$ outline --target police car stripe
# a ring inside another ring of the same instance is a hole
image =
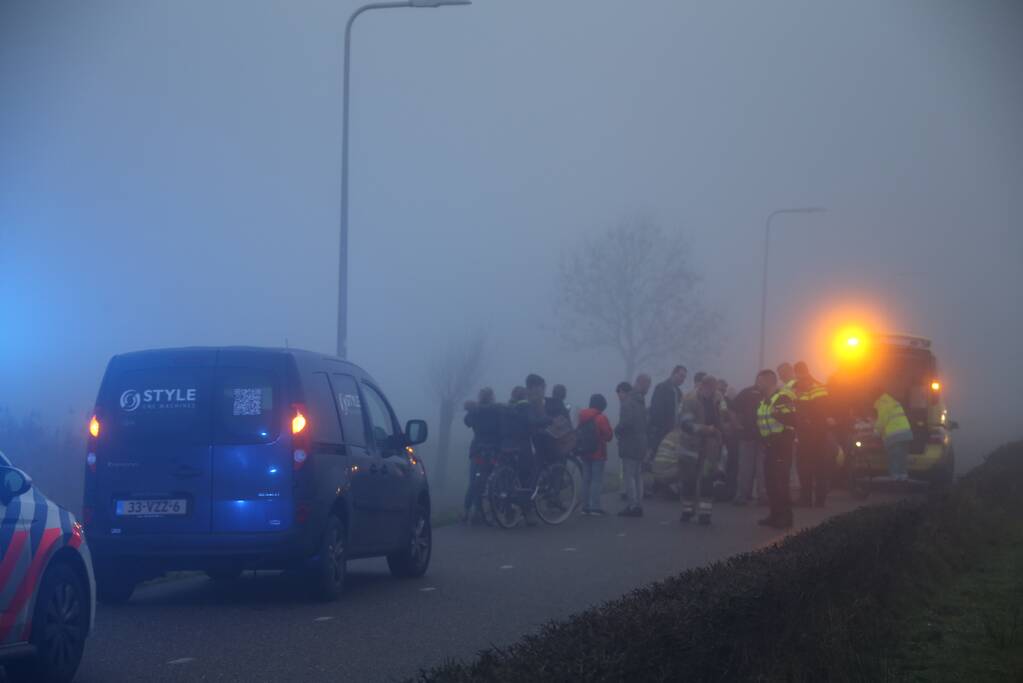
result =
[[[38,552],[38,549],[48,525],[47,524],[49,512],[49,507],[46,500],[40,493],[37,488],[33,487],[32,492],[32,496],[34,507],[30,529],[31,549],[33,556]]]
[[[22,513],[22,500],[23,496],[19,496],[11,501],[6,508],[0,529],[0,555],[4,554],[10,543]]]
[[[33,594],[50,554],[50,549],[60,540],[60,530],[56,528],[45,529],[38,550],[34,553],[31,563],[24,577],[13,598],[7,607],[8,611],[0,617],[0,643],[8,637],[21,610],[26,605]]]
[[[28,535],[26,531],[20,531],[13,534],[9,544],[0,563],[0,599],[10,586],[16,565],[24,551]]]

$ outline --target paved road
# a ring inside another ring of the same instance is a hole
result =
[[[764,509],[717,506],[713,527],[683,526],[677,521],[678,505],[654,501],[643,519],[576,517],[556,528],[541,526],[510,531],[454,526],[436,530],[432,568],[424,579],[405,581],[391,579],[382,560],[352,562],[348,590],[340,603],[312,604],[292,579],[273,573],[249,575],[235,584],[220,585],[198,576],[141,588],[127,606],[101,607],[77,680],[81,683],[184,681],[391,681],[414,675],[418,669],[455,657],[468,657],[491,644],[507,645],[551,618],[561,618],[621,595],[642,584],[778,541],[784,534],[754,525]],[[797,511],[797,523],[807,527],[856,506],[843,493],[835,494],[828,510]],[[895,494],[875,494],[870,503],[895,500]],[[607,496],[608,509],[617,509],[617,501]]]

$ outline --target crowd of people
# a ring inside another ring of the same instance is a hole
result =
[[[652,496],[677,497],[681,502],[681,521],[710,524],[714,502],[729,501],[737,506],[760,505],[770,508],[759,524],[785,530],[793,525],[793,507],[825,507],[846,416],[825,385],[814,378],[804,361],[759,371],[753,384],[735,392],[726,381],[704,372],[695,372],[692,391],[683,390],[689,374],[685,365],[677,365],[666,379],[655,385],[648,374],[639,374],[633,382],[621,381],[615,390],[620,408],[617,422],[612,428],[607,397],[598,393],[574,417],[565,386],[555,384],[549,397],[545,380],[534,373],[512,391],[507,403],[498,403],[491,387],[480,390],[478,400],[466,403],[465,425],[474,431],[470,452],[470,486],[465,498],[465,520],[472,522],[480,513],[486,476],[502,454],[515,462],[523,487],[532,488],[542,461],[574,454],[582,466],[581,509],[585,516],[606,516],[602,503],[609,443],[617,439],[624,507],[616,514],[625,517],[643,517],[643,500]],[[901,405],[881,387],[871,388],[876,430],[886,446],[894,478],[905,479],[906,445],[914,438]],[[798,476],[798,499],[791,500],[791,479],[793,466]]]

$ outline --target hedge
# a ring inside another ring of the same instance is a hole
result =
[[[899,636],[894,625],[900,604],[941,588],[942,582],[968,566],[998,535],[1001,519],[1023,512],[1023,441],[1001,447],[951,489],[925,500],[862,508],[792,536],[776,546],[738,556],[658,582],[560,622],[552,622],[508,648],[485,650],[471,663],[452,661],[420,673],[416,680],[426,683],[493,681],[829,681],[876,680],[889,678],[885,656]]]

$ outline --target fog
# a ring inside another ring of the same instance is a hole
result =
[[[351,114],[350,357],[377,377],[403,418],[438,416],[426,371],[441,349],[480,329],[490,341],[485,378],[502,398],[531,371],[566,385],[575,404],[625,378],[614,352],[573,351],[559,341],[554,306],[559,255],[622,220],[640,216],[688,236],[706,304],[723,317],[718,355],[677,360],[745,386],[756,371],[764,220],[776,208],[817,205],[827,213],[778,216],[773,228],[767,361],[806,357],[821,376],[829,369],[818,332],[849,314],[933,339],[959,432],[961,469],[975,463],[988,446],[1020,434],[1023,238],[1023,10],[1017,1],[748,2],[479,0],[471,7],[367,13],[354,26]],[[0,405],[56,423],[71,411],[84,425],[106,362],[115,353],[152,347],[237,344],[302,347],[331,353],[335,346],[339,209],[341,33],[355,2],[3,2],[0,21]],[[671,369],[668,361],[645,369],[659,380]]]

